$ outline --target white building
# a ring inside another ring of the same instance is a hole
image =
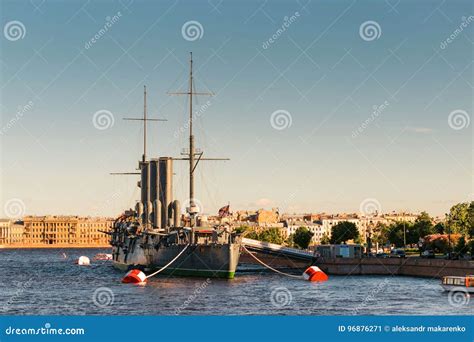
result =
[[[313,233],[312,239],[310,245],[316,244],[320,244],[322,237],[326,232],[330,237],[330,230],[328,233],[321,224],[305,221],[286,221],[285,226],[284,233],[285,231],[286,238],[295,233],[297,229],[301,227],[305,227]]]
[[[9,219],[0,219],[0,245],[5,245],[18,244],[22,242],[23,236],[24,227],[22,222],[15,222]]]
[[[358,219],[360,218],[354,217],[332,217],[330,218],[325,218],[321,219],[321,223],[324,231],[327,231],[329,236],[331,236],[331,231],[333,226],[337,225],[339,223],[347,221],[348,222],[354,223],[358,229],[359,233],[359,234],[364,241],[366,232],[367,227],[367,223],[363,220]]]
[[[11,220],[7,219],[0,219],[0,245],[6,245],[10,243],[11,226],[12,224]]]

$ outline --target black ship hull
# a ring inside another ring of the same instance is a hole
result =
[[[140,269],[148,273],[150,273],[161,269],[171,262],[173,262],[159,274],[163,274],[177,276],[190,276],[233,279],[239,261],[240,253],[240,244],[237,243],[215,244],[191,244],[187,248],[177,259],[173,261],[181,251],[186,248],[187,244],[174,244],[167,246],[161,246],[157,248],[137,246],[126,253],[120,248],[114,246],[113,255],[113,262],[115,267],[122,270],[128,270],[134,268]]]

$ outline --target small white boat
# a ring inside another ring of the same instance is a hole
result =
[[[99,253],[94,256],[94,260],[112,260],[112,254],[100,253]]]
[[[442,278],[442,282],[441,286],[446,290],[444,291],[470,293],[474,294],[474,275],[468,275],[464,277],[460,276],[446,276]]]

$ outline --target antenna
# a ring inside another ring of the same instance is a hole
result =
[[[150,121],[168,121],[165,119],[159,119],[147,118],[147,97],[146,86],[144,86],[144,105],[143,118],[123,118],[123,120],[134,121],[143,121],[144,128],[143,143],[143,151],[142,162],[146,162],[146,157],[147,137],[147,122]]]
[[[195,205],[194,188],[194,172],[200,160],[229,160],[225,158],[202,158],[203,152],[195,149],[193,130],[193,95],[200,95],[213,96],[213,93],[197,92],[193,91],[193,61],[192,52],[190,52],[189,90],[186,92],[181,92],[167,93],[170,95],[185,95],[189,96],[189,151],[181,153],[188,156],[187,158],[172,158],[175,160],[189,160],[189,206],[188,210],[190,217],[190,223],[192,230],[192,242],[194,239],[194,233],[195,217],[198,211]],[[198,157],[197,161],[194,157]]]

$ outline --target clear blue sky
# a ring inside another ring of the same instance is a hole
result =
[[[168,122],[150,124],[149,150],[152,156],[177,156],[186,144],[186,135],[174,133],[186,122],[186,99],[167,95],[168,91],[185,90],[188,51],[194,51],[197,90],[216,92],[214,98],[200,98],[196,110],[208,100],[212,103],[197,120],[196,141],[208,157],[229,157],[232,161],[203,163],[197,174],[197,197],[203,204],[205,212],[212,212],[229,201],[233,209],[280,207],[285,212],[357,212],[365,199],[376,199],[384,212],[395,210],[428,211],[435,216],[447,212],[452,204],[472,198],[472,128],[472,119],[474,22],[469,22],[461,33],[453,34],[474,13],[471,1],[228,1],[72,1],[1,1],[1,118],[1,210],[10,199],[21,199],[26,214],[117,215],[138,199],[135,176],[109,176],[109,172],[134,171],[141,153],[141,124],[123,121],[122,117],[142,115],[142,87],[146,84],[149,91],[149,116],[167,118]],[[184,202],[187,188],[185,164],[176,164],[175,195]],[[93,124],[94,113],[104,109],[112,113],[114,124],[100,131]],[[291,115],[291,126],[276,130],[271,123],[272,113],[282,109]],[[182,26],[189,21],[196,21],[203,27],[198,37],[183,36]],[[19,37],[4,29],[12,20],[21,22]],[[359,29],[366,21],[375,21],[375,37]],[[457,123],[462,129],[453,129],[447,119],[456,109]],[[31,103],[31,107],[18,116],[17,109]],[[386,105],[374,116],[374,106]],[[287,18],[291,23],[278,32]],[[107,33],[98,33],[109,22]],[[97,33],[99,40],[89,42]]]

